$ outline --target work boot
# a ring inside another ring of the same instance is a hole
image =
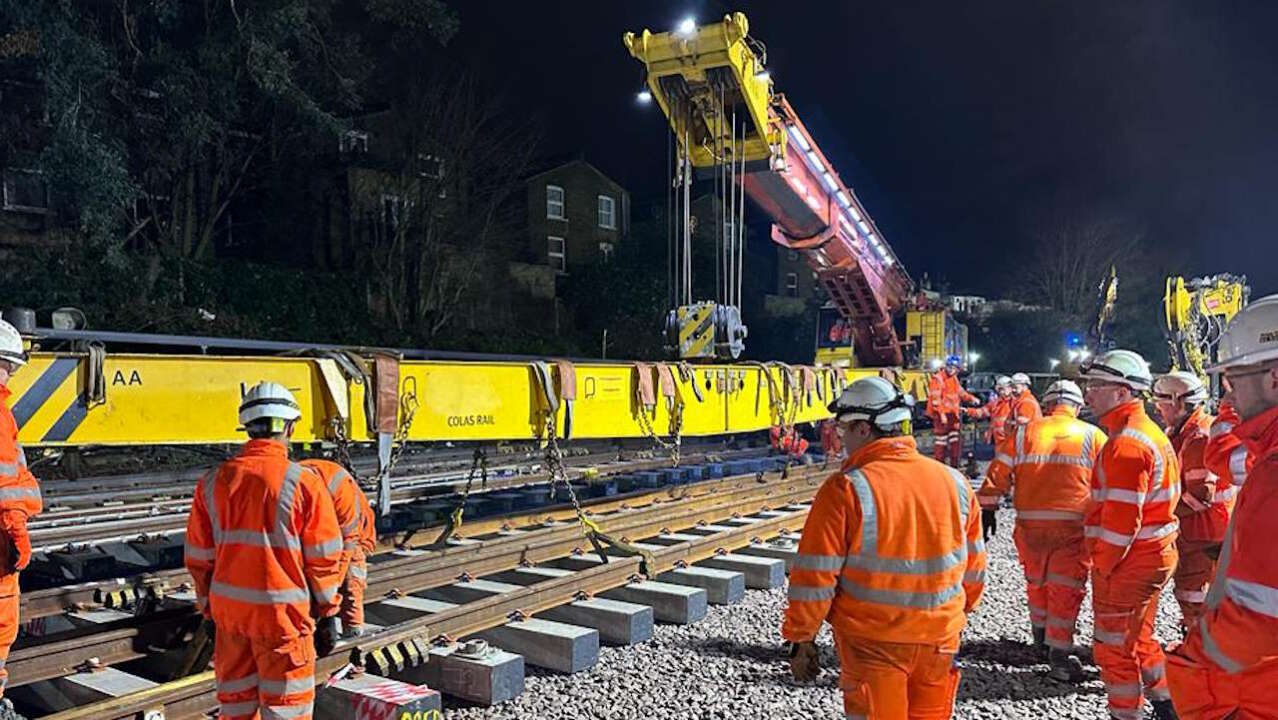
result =
[[[1033,637],[1032,648],[1036,655],[1045,658],[1048,654],[1048,647],[1045,640],[1045,628],[1032,628],[1032,633]]]
[[[1179,720],[1178,716],[1174,708],[1171,700],[1150,701],[1153,709],[1153,720]]]
[[[1083,679],[1083,667],[1080,659],[1064,651],[1053,648],[1049,650],[1048,661],[1050,666],[1049,677],[1060,682],[1075,683]]]

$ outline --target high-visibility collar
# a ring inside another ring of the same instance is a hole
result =
[[[1099,418],[1100,425],[1111,435],[1128,426],[1135,420],[1141,418],[1147,418],[1142,401],[1138,399],[1132,399],[1113,408]]]
[[[1078,409],[1066,403],[1059,403],[1054,408],[1049,415],[1058,417],[1065,416],[1072,418],[1077,418]]]
[[[891,458],[902,458],[918,454],[916,443],[912,436],[900,436],[883,438],[872,441],[849,455],[843,464],[842,468],[845,472],[853,468],[861,467],[873,461]]]
[[[1180,439],[1182,435],[1186,435],[1196,427],[1206,434],[1213,419],[1207,415],[1204,408],[1200,406],[1195,408],[1173,427],[1168,429],[1168,436],[1174,443]]]
[[[1250,454],[1257,459],[1271,455],[1278,454],[1278,407],[1274,407],[1258,415],[1246,420],[1235,428],[1234,434],[1241,439]]]
[[[288,449],[285,443],[271,439],[263,438],[261,439],[251,439],[244,444],[239,454],[241,456],[273,457],[288,458]]]

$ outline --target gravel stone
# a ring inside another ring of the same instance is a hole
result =
[[[639,720],[703,720],[843,718],[836,659],[828,626],[820,633],[824,671],[814,683],[794,683],[781,652],[780,622],[786,603],[784,588],[766,591],[749,589],[743,602],[728,606],[711,606],[706,618],[690,626],[657,625],[652,641],[633,647],[603,647],[595,668],[569,676],[529,668],[523,695],[495,708],[468,707],[446,697],[447,718],[475,720],[558,719]],[[987,593],[965,632],[959,662],[963,675],[954,716],[958,720],[1044,719],[1077,720],[1106,718],[1104,688],[1088,652],[1083,658],[1087,678],[1076,686],[1048,679],[1046,662],[1035,658],[1027,646],[1031,638],[1025,601],[1025,584],[1011,538],[1014,512],[1000,510],[1000,534],[988,544]],[[1164,644],[1179,637],[1179,612],[1169,585],[1161,597],[1156,632]],[[1090,647],[1092,622],[1089,594],[1080,611],[1078,643]]]

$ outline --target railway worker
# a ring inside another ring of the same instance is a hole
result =
[[[984,418],[989,420],[989,428],[984,435],[986,439],[996,446],[1007,436],[1006,424],[1012,409],[1012,388],[1011,377],[1004,375],[999,375],[996,380],[994,390],[989,399],[983,407],[966,409],[966,413],[969,417],[978,418]]]
[[[870,377],[854,381],[829,407],[840,425],[847,457],[840,472],[829,477],[818,491],[802,533],[790,578],[789,599],[781,634],[789,642],[791,671],[797,680],[811,680],[819,673],[815,636],[825,620],[832,624],[840,658],[846,717],[881,718],[950,718],[960,676],[953,661],[967,616],[977,606],[984,588],[985,556],[976,499],[963,473],[919,454],[910,430],[913,399],[882,378]]]
[[[1011,375],[1012,393],[1011,408],[1009,414],[1009,421],[1013,427],[1006,428],[1009,435],[1016,426],[1022,426],[1043,416],[1038,402],[1033,395],[1030,378],[1026,373],[1018,372]]]
[[[1176,709],[1185,720],[1272,718],[1278,715],[1278,602],[1278,555],[1273,548],[1273,526],[1278,510],[1278,296],[1270,296],[1251,304],[1233,319],[1219,342],[1221,362],[1211,370],[1223,373],[1227,399],[1241,421],[1230,431],[1247,452],[1239,457],[1239,470],[1245,470],[1245,482],[1240,482],[1234,511],[1203,613],[1182,646],[1169,653],[1168,674]],[[1252,457],[1250,470],[1244,467]]]
[[[1109,713],[1118,720],[1141,720],[1144,696],[1152,702],[1156,719],[1174,718],[1165,676],[1165,657],[1152,631],[1159,598],[1177,563],[1176,542],[1178,523],[1174,511],[1180,499],[1179,464],[1176,452],[1161,429],[1146,414],[1142,398],[1153,382],[1147,362],[1130,350],[1111,350],[1082,365],[1086,401],[1109,436],[1091,478],[1092,502],[1085,529],[1092,567],[1095,655],[1107,693]]]
[[[956,354],[947,358],[943,369],[933,374],[929,381],[929,395],[927,405],[927,412],[933,423],[933,456],[936,460],[949,463],[951,467],[959,467],[962,447],[961,428],[962,402],[980,404],[979,399],[967,392],[962,386],[957,376],[962,362]]]
[[[364,596],[367,585],[367,558],[376,549],[376,518],[365,494],[355,479],[342,465],[329,460],[311,459],[302,461],[301,465],[317,473],[331,496],[343,541],[343,553],[339,577],[343,578],[340,589],[341,601],[340,617],[344,637],[357,637],[363,635],[364,613]]]
[[[1236,487],[1218,484],[1218,476],[1206,467],[1205,452],[1214,418],[1205,411],[1208,390],[1200,378],[1191,372],[1177,371],[1159,377],[1153,384],[1154,405],[1166,427],[1169,438],[1178,456],[1181,472],[1181,499],[1175,510],[1180,526],[1177,543],[1178,563],[1173,576],[1176,597],[1182,612],[1182,624],[1185,629],[1193,626],[1201,612],[1232,509]]]
[[[29,360],[20,335],[11,324],[0,320],[0,527],[5,537],[0,543],[0,697],[9,676],[4,666],[11,647],[18,635],[20,597],[19,574],[30,563],[31,547],[27,529],[28,519],[42,511],[42,500],[37,480],[28,470],[24,451],[17,439],[18,426],[7,402],[11,393],[7,386],[9,379]]]
[[[1248,451],[1247,447],[1234,431],[1242,421],[1227,398],[1220,403],[1217,415],[1209,430],[1209,437],[1204,449],[1204,463],[1208,470],[1216,475],[1216,493],[1231,496],[1236,503],[1236,497],[1245,483],[1254,458]]]
[[[194,581],[198,607],[216,627],[214,657],[218,701],[222,719],[273,718],[310,718],[313,707],[316,652],[329,653],[337,637],[342,540],[331,498],[318,475],[289,460],[287,442],[301,413],[291,393],[279,383],[263,382],[250,389],[239,404],[239,421],[250,438],[238,455],[198,481],[186,533],[185,563]]]
[[[1027,582],[1029,616],[1035,648],[1048,657],[1052,677],[1062,681],[1076,681],[1082,678],[1082,664],[1073,653],[1077,615],[1084,597],[1089,565],[1084,545],[1084,520],[1089,500],[1091,472],[1107,439],[1103,431],[1076,418],[1085,400],[1077,384],[1065,379],[1054,383],[1043,396],[1049,415],[1019,427],[999,445],[978,494],[986,529],[996,526],[995,511],[1002,496],[1015,489],[1014,500],[1017,513],[1014,539]]]

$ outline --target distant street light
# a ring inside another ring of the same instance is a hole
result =
[[[968,362],[973,372],[975,371],[975,367],[981,356],[978,352],[968,352]]]
[[[1057,367],[1061,361],[1055,358],[1049,358],[1050,368],[1051,371],[1055,371]]]
[[[641,104],[647,104],[652,101],[652,97],[651,92],[647,89],[643,89],[637,93],[637,101]]]
[[[686,17],[679,24],[677,30],[678,33],[686,37],[692,36],[696,31],[696,24],[695,19],[691,17]]]

